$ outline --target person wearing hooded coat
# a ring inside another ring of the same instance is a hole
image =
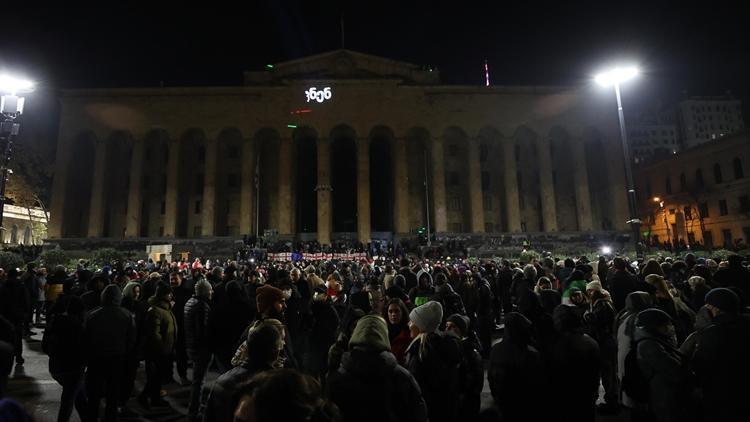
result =
[[[326,294],[326,289],[324,285],[320,285],[314,288],[313,301],[311,307],[312,319],[307,352],[304,357],[304,367],[314,376],[318,378],[323,377],[327,369],[328,353],[331,347],[336,342],[337,331],[339,324],[339,317],[333,305],[331,300]]]
[[[42,349],[49,357],[49,370],[52,377],[62,386],[62,391],[57,419],[58,422],[66,422],[70,419],[74,406],[81,420],[85,420],[87,413],[87,403],[83,379],[85,366],[83,344],[85,308],[80,298],[76,297],[68,302],[64,313],[60,314],[45,330],[42,342]]]
[[[153,406],[166,406],[167,404],[160,396],[163,375],[171,372],[172,359],[177,339],[177,322],[172,310],[173,303],[172,290],[168,284],[162,282],[157,285],[155,295],[148,299],[149,307],[145,329],[146,331],[145,346],[146,368],[147,380],[142,392],[139,397],[139,403],[146,408]]]
[[[381,316],[367,315],[359,319],[349,341],[349,351],[344,353],[340,367],[330,374],[326,382],[327,395],[339,408],[345,421],[360,421],[427,422],[427,409],[419,386],[413,375],[397,363],[396,359],[390,351],[387,325]],[[373,406],[370,400],[374,397],[378,397],[378,405]]]
[[[435,293],[432,277],[427,271],[421,269],[417,274],[418,285],[410,290],[408,294],[409,296],[410,302],[416,306],[419,306],[431,300]]]
[[[225,286],[225,298],[219,303],[215,302],[216,297],[214,292],[214,300],[211,304],[211,313],[209,317],[210,331],[213,341],[213,352],[220,374],[232,368],[231,361],[237,349],[237,345],[242,335],[252,321],[252,304],[248,301],[244,290],[238,281],[230,281]]]
[[[556,400],[555,408],[565,408],[580,421],[595,421],[595,404],[599,394],[599,385],[600,375],[599,366],[600,356],[599,347],[596,341],[585,333],[583,321],[573,306],[563,304],[556,307],[552,316],[559,336],[552,349],[549,371],[547,377]]]
[[[441,303],[430,301],[413,309],[409,316],[409,326],[413,340],[407,349],[405,361],[405,367],[412,373],[419,384],[428,409],[429,420],[433,422],[448,422],[457,420],[457,403],[459,375],[458,370],[462,355],[459,339],[452,335],[438,332],[438,328],[442,321],[443,313]]]
[[[116,419],[119,400],[120,377],[126,360],[126,356],[133,352],[136,342],[136,329],[134,317],[127,309],[121,307],[122,293],[117,285],[108,285],[101,293],[101,306],[89,312],[86,318],[83,338],[87,369],[85,383],[88,400],[87,420],[93,421],[97,419],[101,397],[106,398],[105,421],[112,421]]]
[[[644,379],[648,380],[649,390],[649,412],[657,422],[676,422],[691,421],[696,413],[691,410],[692,387],[694,383],[686,361],[677,348],[677,342],[674,324],[671,317],[662,310],[655,308],[643,310],[637,315],[635,333],[638,366]]]
[[[186,302],[184,310],[185,343],[187,356],[193,363],[193,375],[190,401],[188,409],[188,418],[193,420],[198,413],[203,393],[204,379],[212,360],[212,353],[211,353],[213,338],[210,332],[211,300],[213,293],[212,287],[209,282],[204,279],[199,279],[194,286],[194,295]]]
[[[451,333],[460,339],[462,358],[459,367],[459,379],[458,414],[466,420],[476,420],[479,416],[482,389],[484,384],[484,366],[474,332],[470,328],[470,320],[467,316],[456,314],[447,317],[446,332]]]
[[[706,306],[712,315],[712,325],[701,331],[693,358],[693,365],[703,392],[706,420],[736,420],[737,416],[750,414],[750,402],[747,398],[747,382],[750,378],[750,324],[750,317],[740,313],[740,298],[734,291],[724,288],[711,289],[706,298]]]
[[[536,395],[544,387],[544,378],[542,362],[540,354],[531,344],[532,324],[530,320],[518,312],[512,312],[505,315],[505,327],[502,340],[494,345],[491,350],[489,367],[487,376],[492,396],[505,421],[536,420],[540,416],[539,407],[536,401]]]

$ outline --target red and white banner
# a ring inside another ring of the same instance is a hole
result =
[[[304,260],[308,261],[323,260],[332,260],[351,261],[367,259],[367,254],[363,252],[351,253],[308,253],[302,254],[285,252],[283,253],[268,253],[268,260],[277,262],[282,261],[295,261]]]

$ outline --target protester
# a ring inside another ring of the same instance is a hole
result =
[[[461,417],[470,420],[475,420],[479,416],[481,392],[484,384],[484,368],[482,357],[478,351],[479,346],[475,340],[476,336],[470,329],[470,320],[467,316],[456,314],[447,317],[446,332],[451,333],[460,339],[462,355],[459,367],[459,380],[458,413]]]
[[[171,373],[172,362],[177,336],[177,326],[176,319],[172,311],[173,303],[173,294],[170,286],[162,282],[157,285],[154,295],[148,299],[149,306],[146,327],[146,337],[145,348],[147,380],[142,392],[139,396],[139,403],[148,410],[152,407],[164,407],[170,405],[161,397],[162,375]]]
[[[188,418],[191,422],[197,418],[203,395],[204,380],[212,358],[213,336],[210,330],[211,325],[210,320],[212,314],[210,304],[213,294],[213,289],[206,279],[200,279],[195,283],[194,294],[186,303],[184,309],[184,321],[186,354],[193,365],[193,376],[188,414]]]

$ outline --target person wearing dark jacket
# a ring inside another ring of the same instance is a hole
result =
[[[136,328],[133,315],[126,309],[121,307],[122,293],[116,285],[109,285],[101,292],[101,306],[90,312],[86,318],[84,334],[84,350],[86,357],[87,370],[85,380],[88,399],[88,407],[87,420],[97,420],[100,401],[103,396],[106,400],[105,415],[105,421],[112,421],[116,419],[119,400],[120,379],[126,358],[134,349],[136,342]]]
[[[22,339],[24,334],[24,323],[31,310],[28,291],[18,279],[18,270],[12,267],[8,272],[6,281],[0,285],[0,315],[4,316],[14,327],[15,335],[13,344],[15,357],[16,365],[24,365],[24,358],[22,357],[23,345]]]
[[[677,342],[674,324],[670,316],[660,309],[652,308],[640,312],[637,316],[635,334],[638,366],[644,379],[648,380],[650,412],[657,422],[680,422],[693,420],[694,413],[691,408],[692,387],[693,383],[684,358],[677,349]]]
[[[484,383],[484,366],[482,361],[482,357],[478,351],[479,346],[474,339],[474,334],[470,329],[470,319],[465,315],[454,314],[448,317],[446,325],[446,332],[456,335],[461,341],[462,358],[459,367],[459,381],[458,414],[466,420],[478,420],[481,400],[481,393]]]
[[[514,272],[509,261],[503,259],[502,266],[498,273],[496,284],[494,291],[495,299],[499,304],[496,319],[496,323],[502,322],[501,316],[509,313],[513,311],[512,306],[511,293],[511,286],[513,279]]]
[[[120,393],[120,407],[123,408],[129,399],[134,389],[135,382],[137,371],[144,356],[145,329],[147,317],[148,305],[142,301],[140,297],[142,289],[140,283],[132,281],[127,283],[123,289],[123,297],[121,306],[131,312],[135,319],[136,331],[136,343],[133,352],[126,357],[126,361],[124,365]]]
[[[438,328],[442,320],[442,306],[437,302],[431,301],[412,310],[409,316],[410,320],[409,324],[411,335],[413,339],[406,352],[405,366],[414,376],[420,387],[428,409],[429,420],[435,422],[449,422],[457,420],[458,402],[457,404],[459,376],[458,369],[462,357],[460,342],[455,336],[438,332]]]
[[[311,307],[312,319],[312,324],[304,366],[309,373],[317,378],[321,378],[325,373],[327,368],[328,354],[330,348],[336,340],[336,336],[339,323],[339,317],[330,299],[326,294],[326,289],[324,284],[315,288]]]
[[[177,325],[175,317],[172,312],[173,300],[172,290],[170,286],[162,282],[157,285],[155,294],[148,300],[149,306],[146,327],[146,336],[145,349],[147,382],[138,398],[139,404],[148,409],[152,406],[168,407],[168,403],[160,396],[163,374],[170,373],[177,336]]]
[[[222,375],[215,381],[208,399],[203,422],[227,422],[232,421],[235,408],[237,404],[236,390],[242,384],[248,381],[255,375],[261,372],[274,369],[274,364],[278,359],[280,351],[283,350],[284,334],[269,320],[256,325],[249,331],[246,343],[246,348],[248,352],[247,359],[242,365],[236,366]]]
[[[600,353],[600,366],[602,382],[605,391],[604,402],[597,407],[600,412],[613,414],[619,412],[618,392],[619,392],[617,375],[617,345],[614,332],[615,320],[615,311],[612,305],[611,298],[598,281],[593,281],[587,284],[587,294],[592,307],[583,315],[590,335],[597,341]]]
[[[530,320],[521,314],[513,312],[505,315],[505,327],[502,341],[492,347],[488,372],[488,381],[493,398],[503,416],[503,420],[511,421],[530,420],[537,420],[541,414],[540,409],[535,399],[536,394],[544,386],[542,361],[539,352],[531,346],[532,324]]]
[[[399,271],[399,274],[403,276],[405,280],[404,290],[409,293],[413,288],[417,287],[418,283],[417,275],[415,274],[409,266],[409,259],[402,259],[401,264],[402,266]]]
[[[713,324],[701,332],[693,359],[693,365],[703,392],[706,420],[722,421],[735,419],[740,415],[750,414],[750,401],[746,399],[747,382],[750,377],[750,363],[747,358],[750,354],[750,317],[740,314],[740,298],[734,291],[724,288],[711,289],[706,298],[706,306],[710,312]]]
[[[232,368],[231,360],[235,353],[242,334],[251,322],[252,304],[248,302],[245,292],[239,282],[231,281],[225,285],[225,296],[223,301],[217,303],[215,295],[212,303],[210,321],[211,326],[210,331],[213,336],[213,352],[220,374]],[[259,291],[267,287],[263,286]]]
[[[106,277],[102,273],[98,272],[88,282],[86,286],[87,291],[80,296],[87,312],[92,310],[101,305],[100,300],[101,294],[107,283]]]
[[[487,280],[478,273],[474,273],[473,277],[478,293],[478,300],[476,310],[476,322],[477,332],[479,336],[482,357],[488,358],[491,347],[491,337],[494,324],[492,313],[492,294],[490,286]]]
[[[637,290],[637,278],[626,270],[626,263],[624,259],[620,257],[616,257],[613,262],[614,271],[609,271],[607,281],[612,299],[612,303],[616,312],[619,312],[625,308],[625,298],[631,293]]]
[[[66,422],[70,419],[74,407],[83,421],[87,416],[87,403],[83,379],[85,366],[83,344],[85,311],[83,303],[80,298],[76,297],[68,302],[66,311],[59,315],[49,327],[45,329],[42,344],[42,349],[49,357],[49,369],[51,376],[62,386],[62,391],[57,419],[58,422]]]
[[[8,380],[13,368],[14,351],[13,346],[15,335],[15,330],[12,324],[4,317],[0,314],[0,400],[5,396]]]
[[[423,422],[427,421],[427,412],[420,388],[412,374],[398,364],[390,349],[387,326],[382,317],[374,315],[366,315],[359,320],[349,341],[350,350],[343,355],[341,366],[329,375],[326,385],[327,395],[339,408],[345,421],[395,421]],[[371,405],[371,397],[379,397],[379,404],[375,406]]]
[[[211,313],[210,303],[213,293],[210,283],[204,279],[199,279],[194,286],[194,296],[188,300],[184,308],[185,347],[188,358],[193,362],[193,376],[190,401],[188,409],[188,419],[194,420],[198,413],[203,394],[204,380],[211,362],[212,337],[209,330],[210,324],[209,320]]]
[[[750,305],[750,271],[742,265],[743,258],[739,255],[734,254],[727,257],[728,267],[720,269],[713,275],[713,282],[716,287],[734,288],[739,290],[742,294],[738,295],[743,306]]]
[[[175,346],[175,363],[181,386],[191,385],[187,377],[188,358],[185,345],[184,313],[185,305],[192,296],[193,292],[188,287],[180,272],[175,271],[170,274],[170,285],[173,290],[174,305],[173,310],[177,325],[177,338]],[[171,369],[169,373],[171,378]]]
[[[565,408],[580,421],[595,421],[595,404],[599,394],[599,370],[600,354],[597,342],[584,332],[584,323],[574,307],[562,304],[555,309],[553,316],[555,327],[558,333],[558,339],[553,347],[548,377],[556,401],[555,408]]]

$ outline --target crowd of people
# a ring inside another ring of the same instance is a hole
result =
[[[744,382],[750,378],[750,316],[750,269],[738,254],[719,261],[687,256],[630,262],[622,257],[601,257],[598,262],[548,256],[531,262],[410,259],[349,262],[206,262],[197,258],[191,263],[126,262],[93,271],[82,264],[72,272],[64,267],[13,269],[0,273],[0,399],[13,363],[24,365],[22,336],[29,335],[33,318],[44,317],[43,350],[49,357],[49,374],[62,386],[58,422],[68,421],[75,409],[82,421],[108,420],[169,405],[167,383],[190,386],[188,421],[386,421],[541,420],[545,418],[593,421],[597,413],[622,415],[634,421],[725,421],[750,413],[750,402],[744,399]],[[494,407],[479,409],[485,378],[489,384]],[[140,367],[145,369],[146,385],[136,390],[136,379]],[[214,383],[205,382],[210,370],[219,374]],[[493,342],[493,334],[502,330],[502,338]],[[604,400],[597,405],[601,385]]]

